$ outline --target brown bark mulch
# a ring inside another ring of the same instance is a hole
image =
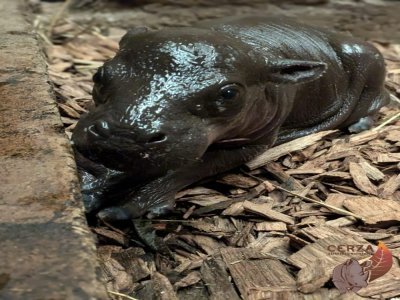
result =
[[[356,246],[376,245],[380,240],[388,247],[394,257],[394,264],[388,274],[370,283],[356,293],[340,298],[392,298],[400,295],[400,270],[399,266],[400,242],[400,120],[391,118],[400,112],[399,103],[382,108],[376,128],[352,136],[338,131],[317,133],[268,150],[262,155],[241,168],[180,192],[177,196],[176,212],[165,219],[146,221],[140,227],[155,233],[168,247],[163,251],[155,252],[143,247],[131,227],[115,228],[108,224],[100,224],[92,229],[98,238],[98,252],[104,278],[112,298],[127,299],[119,293],[141,299],[273,299],[277,298],[288,299],[326,299],[340,297],[331,280],[333,268],[351,257],[361,261],[372,254],[364,250],[354,251]],[[104,36],[95,28],[84,28],[66,21],[53,28],[52,39],[46,46],[50,78],[53,83],[64,125],[69,136],[79,118],[91,105],[92,73],[106,60],[112,57],[118,48],[118,40],[124,32],[121,28],[109,28],[109,36]],[[375,44],[385,56],[387,67],[387,87],[394,96],[400,97],[400,44]],[[343,252],[337,248],[344,244]]]

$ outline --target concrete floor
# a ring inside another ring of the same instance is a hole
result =
[[[62,125],[55,101],[55,97],[48,80],[45,60],[37,38],[26,18],[26,10],[23,1],[1,0],[0,6],[0,180],[0,299],[108,299],[105,289],[95,272],[98,267],[96,259],[94,241],[87,227],[81,202],[73,155]]]

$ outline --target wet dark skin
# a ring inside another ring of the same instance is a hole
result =
[[[284,19],[273,19],[252,16],[219,20],[189,28],[173,28],[157,31],[138,29],[131,30],[121,39],[119,52],[95,73],[93,96],[96,106],[78,122],[72,137],[82,182],[82,190],[87,211],[95,213],[104,220],[125,220],[145,215],[151,217],[165,213],[173,208],[175,194],[183,188],[201,179],[229,170],[246,162],[268,147],[319,131],[336,128],[357,132],[370,128],[374,114],[390,100],[384,88],[385,66],[381,55],[372,45],[351,37],[303,25]]]

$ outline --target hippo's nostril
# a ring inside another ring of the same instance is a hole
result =
[[[165,134],[161,133],[157,133],[155,134],[148,139],[147,142],[148,144],[153,143],[159,143],[164,141],[168,138],[167,137]]]
[[[87,130],[93,135],[99,137],[99,136],[107,138],[108,137],[110,133],[109,130],[110,130],[109,125],[106,121],[99,121],[95,123],[89,126],[88,126]]]

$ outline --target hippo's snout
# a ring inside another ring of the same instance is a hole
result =
[[[140,145],[147,144],[160,144],[168,141],[167,135],[163,132],[159,131],[145,132],[140,132],[136,130],[131,126],[124,126],[121,124],[113,124],[109,121],[105,120],[97,120],[92,124],[87,127],[88,134],[92,135],[94,139],[95,138],[101,138],[108,139],[112,138],[123,139],[129,140],[132,144],[133,143]]]
[[[194,123],[185,121],[179,122],[160,118],[155,122],[145,122],[141,119],[133,124],[129,124],[120,121],[120,116],[108,110],[104,112],[99,110],[82,118],[74,130],[72,137],[75,150],[92,162],[101,164],[108,168],[140,175],[145,170],[147,176],[159,176],[171,169],[176,169],[185,164],[196,161],[203,155],[209,144],[209,140],[206,128],[201,123],[188,127]]]

